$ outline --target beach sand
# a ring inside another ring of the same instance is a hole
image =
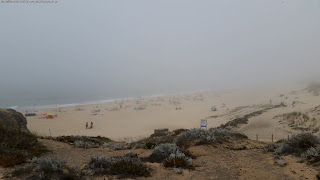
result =
[[[278,139],[286,138],[288,134],[296,133],[295,131],[287,127],[280,126],[277,119],[273,119],[274,116],[288,112],[299,111],[303,112],[320,104],[320,97],[312,95],[305,91],[299,91],[292,93],[292,89],[263,89],[237,90],[226,92],[205,92],[172,96],[149,98],[142,98],[95,105],[84,105],[77,107],[72,107],[57,109],[42,109],[33,117],[27,117],[28,123],[28,128],[39,135],[50,136],[50,130],[52,136],[71,135],[104,136],[116,140],[127,141],[131,141],[151,135],[154,131],[154,129],[167,128],[171,130],[183,128],[200,128],[200,119],[207,119],[208,123],[208,128],[219,126],[235,118],[260,109],[269,104],[271,99],[273,104],[279,104],[283,101],[289,106],[270,110],[250,119],[248,124],[241,126],[239,131],[247,134],[250,138],[255,139],[258,133],[260,138],[271,138],[272,133]],[[39,114],[47,113],[58,114],[54,119],[46,119]],[[86,122],[93,122],[93,128],[87,130],[85,126]],[[294,99],[301,102],[294,108],[290,105]],[[211,105],[217,105],[217,111],[211,111]],[[281,98],[280,94],[285,94]],[[76,109],[81,107],[81,111]]]

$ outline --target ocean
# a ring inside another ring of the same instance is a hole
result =
[[[99,94],[95,95],[77,94],[78,95],[72,94],[67,94],[58,96],[50,94],[32,95],[26,95],[4,96],[0,97],[0,108],[9,108],[17,110],[29,110],[42,109],[64,107],[71,107],[79,105],[94,104],[99,104],[108,103],[116,101],[132,99],[158,97],[172,95],[179,95],[187,93],[199,92],[204,90],[195,90],[197,91],[179,92],[174,92],[152,93],[129,93],[125,95],[103,95]]]

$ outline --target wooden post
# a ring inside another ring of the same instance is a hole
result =
[[[273,143],[273,133],[272,135],[272,145]]]
[[[258,134],[256,134],[256,141],[258,141]]]

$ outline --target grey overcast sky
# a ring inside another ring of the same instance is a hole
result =
[[[320,77],[320,0],[178,0],[160,0],[156,1],[144,0],[58,0],[56,4],[0,3],[0,97],[19,94],[30,95],[47,93],[109,93],[113,96],[127,96],[138,92],[155,93],[192,90],[206,88],[222,89],[235,88],[265,84],[292,82],[311,77]]]

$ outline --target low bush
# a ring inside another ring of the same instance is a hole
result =
[[[65,176],[64,175],[63,168],[64,170],[66,161],[58,158],[42,157],[38,158],[36,158],[32,160],[32,163],[35,170],[37,172],[40,179],[53,179],[61,177]]]
[[[174,153],[171,153],[168,158],[164,161],[164,166],[166,167],[183,168],[188,168],[192,167],[192,159],[188,157],[183,153],[178,150]]]
[[[274,151],[278,154],[289,154],[302,155],[300,154],[308,150],[309,148],[314,147],[320,143],[320,139],[310,133],[302,133],[297,135],[292,136],[292,138],[288,140],[286,140]]]
[[[268,143],[266,147],[263,148],[263,151],[266,152],[274,152],[276,148],[275,144],[271,143]]]
[[[163,162],[163,163],[165,167],[182,168],[189,168],[189,169],[193,167],[192,164],[192,158],[190,157],[191,153],[190,155],[189,151],[186,150],[184,151],[188,153],[188,155],[181,151],[177,145],[173,144],[159,144],[152,152],[150,156],[149,155],[149,160],[152,162],[159,162],[157,163]],[[180,174],[182,171],[180,172],[179,170]]]
[[[74,143],[74,146],[78,148],[83,148],[87,149],[92,148],[98,148],[99,146],[100,145],[90,141],[85,142],[87,141],[76,140]]]
[[[42,171],[46,173],[51,173],[61,171],[63,171],[63,169],[65,166],[66,161],[58,158],[42,157],[38,158],[36,158],[32,160],[32,162],[34,166],[37,171]]]
[[[146,149],[154,149],[157,145],[156,144],[151,142],[147,142],[145,145]]]
[[[180,134],[176,137],[174,142],[180,147],[184,148],[188,148],[191,144],[192,142],[197,141],[195,144],[198,145],[205,144],[222,143],[229,140],[230,139],[247,139],[247,136],[244,135],[235,131],[230,130],[226,129],[216,128],[218,129],[211,129],[207,130],[199,129],[192,129]]]
[[[307,161],[308,163],[313,165],[314,166],[315,166],[320,164],[320,147],[318,146],[316,147],[312,147],[310,148],[305,152],[301,154],[301,157],[303,161]]]
[[[131,143],[130,146],[135,149],[141,148],[146,149],[152,149],[159,144],[170,143],[174,143],[174,138],[175,140],[176,136],[189,130],[185,129],[178,129],[171,132],[164,133],[155,135],[154,134],[149,137],[142,139],[138,141],[134,142]]]
[[[286,164],[285,160],[281,159],[277,159],[276,161],[278,165],[282,166],[286,165]]]
[[[175,144],[171,144],[167,143],[165,144],[160,144],[153,149],[151,155],[149,156],[149,160],[152,162],[159,162],[159,163],[164,161],[169,155],[176,152],[180,148]]]
[[[106,174],[117,175],[121,177],[138,177],[142,176],[146,177],[150,176],[150,170],[135,154],[131,153],[128,153],[123,156],[117,157],[111,157],[107,158],[103,156],[93,156],[88,164],[89,172],[91,175],[96,174]]]
[[[33,159],[31,164],[27,164],[24,166],[16,169],[6,176],[6,178],[13,177],[15,177],[21,179],[30,179],[34,180],[51,179],[61,179],[65,180],[70,179],[80,179],[81,175],[79,168],[70,168],[65,165],[66,162],[64,160],[57,158],[43,157],[39,157],[41,158],[35,158]]]

